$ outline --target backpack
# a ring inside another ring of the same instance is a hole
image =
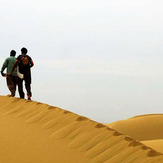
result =
[[[29,60],[28,56],[21,56],[21,62],[22,66],[26,67],[27,66],[29,65]]]

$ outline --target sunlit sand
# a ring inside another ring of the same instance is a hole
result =
[[[107,126],[112,128],[119,132],[130,136],[136,140],[140,141],[144,144],[162,153],[163,153],[163,114],[151,114],[147,115],[138,116],[125,120],[123,120],[111,123],[112,124],[107,124]]]
[[[0,96],[0,162],[3,163],[97,163],[122,163],[120,162],[129,163],[141,163],[145,162],[150,163],[159,163],[163,162],[162,145],[159,148],[159,144],[162,144],[163,134],[162,132],[163,122],[163,115],[158,115],[144,116],[130,119],[125,122],[126,123],[125,128],[121,121],[110,124],[108,126],[98,123],[87,118],[62,109],[37,102],[24,100],[16,98]],[[147,117],[151,117],[152,118],[148,121]],[[138,134],[138,127],[141,132]],[[147,125],[151,122],[151,125]]]

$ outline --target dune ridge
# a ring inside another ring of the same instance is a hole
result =
[[[156,151],[140,142],[118,132],[104,125],[91,120],[87,118],[62,109],[37,102],[2,96],[0,96],[0,162],[7,163],[50,163],[54,162],[58,163],[62,163],[66,161],[66,163],[92,163],[96,162],[103,163],[118,163],[122,162],[126,163],[135,162],[150,162],[154,163],[163,162],[163,154]]]
[[[137,140],[142,142],[144,144],[162,153],[163,153],[163,134],[162,130],[163,126],[163,114],[148,114],[146,115],[141,115],[124,120],[117,121],[110,124],[107,124],[107,126],[112,128],[124,134],[128,135]]]
[[[155,149],[155,150],[160,152],[163,153],[163,139],[155,139],[157,140],[153,140],[141,141],[141,142],[147,146],[151,147],[151,148]]]

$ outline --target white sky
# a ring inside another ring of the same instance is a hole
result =
[[[20,55],[20,49],[25,46],[29,51],[29,55],[33,58],[35,65],[32,71],[33,83],[32,82],[33,95],[33,99],[37,101],[43,102],[63,108],[100,122],[107,123],[141,114],[154,113],[163,113],[163,58],[162,56],[163,50],[162,46],[163,42],[163,12],[162,8],[163,4],[162,0],[116,0],[112,1],[106,0],[45,0],[17,0],[13,1],[9,0],[0,0],[0,35],[1,39],[0,58],[0,63],[2,66],[3,61],[9,54],[10,50],[15,49]],[[0,78],[0,94],[4,95],[8,93],[4,79]]]

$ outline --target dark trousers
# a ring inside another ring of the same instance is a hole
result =
[[[10,89],[11,95],[12,96],[14,97],[15,96],[16,88],[18,81],[18,77],[16,76],[11,75],[7,76],[6,80],[9,91]]]
[[[24,75],[24,79],[22,79],[18,78],[18,89],[20,98],[24,98],[23,84],[23,80],[25,83],[25,87],[28,95],[29,93],[30,97],[32,97],[31,88],[31,74],[29,70],[29,72],[25,72]]]

